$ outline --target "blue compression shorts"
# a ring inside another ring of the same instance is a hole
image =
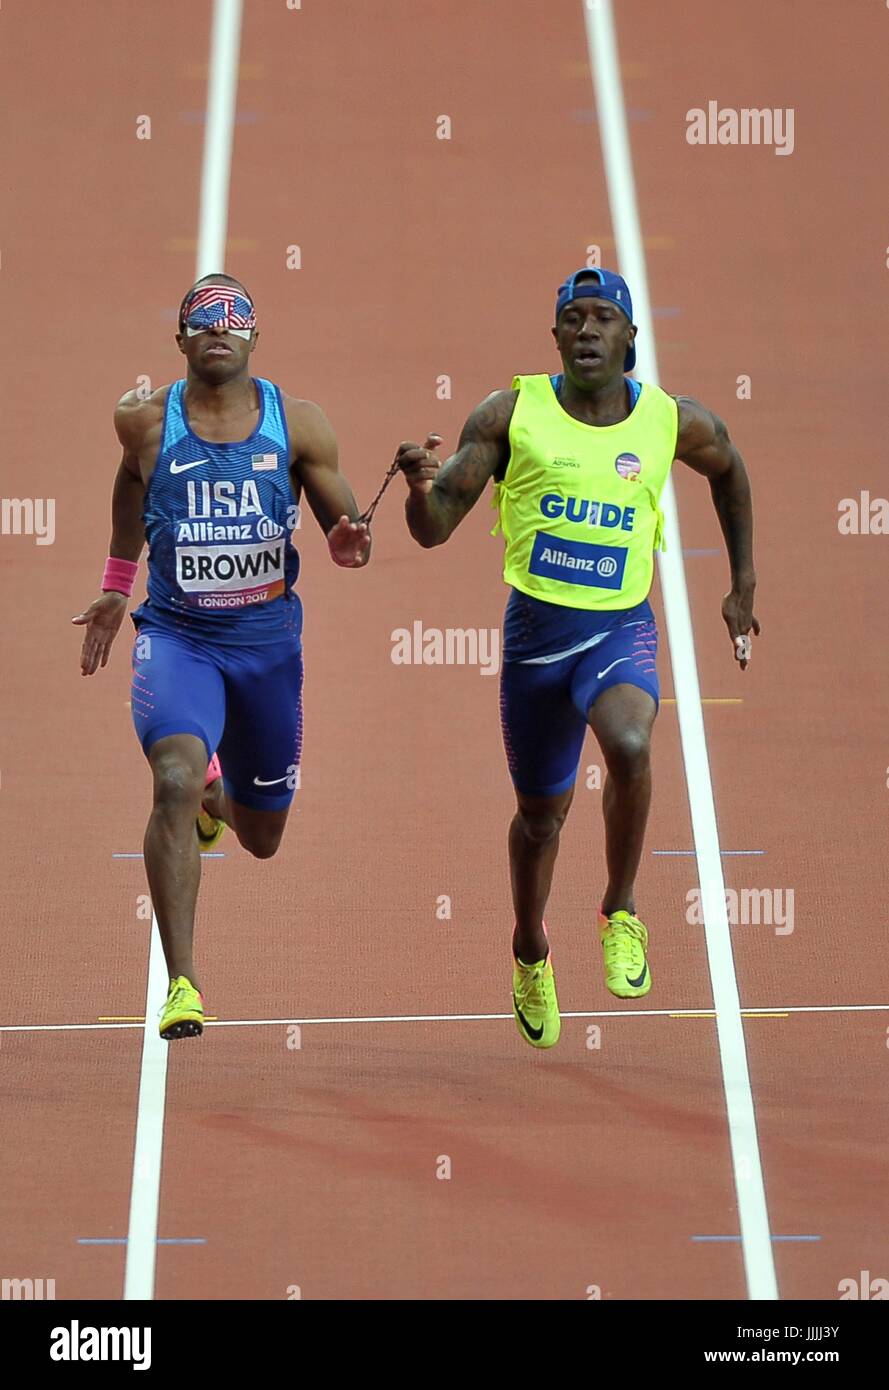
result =
[[[218,751],[226,792],[236,802],[251,809],[277,811],[289,808],[298,779],[302,739],[302,659],[300,638],[291,636],[272,644],[228,646],[210,644],[193,636],[176,633],[148,620],[141,620],[134,646],[131,708],[134,725],[146,756],[156,741],[175,734],[193,734],[203,741],[209,759]]]
[[[626,615],[635,619],[610,628],[596,645],[559,659],[535,663],[504,659],[501,675],[500,706],[503,739],[509,770],[516,790],[524,795],[547,797],[561,794],[574,785],[591,707],[604,691],[617,684],[632,684],[647,692],[659,705],[659,684],[656,670],[657,628],[653,618],[639,621],[634,613]]]

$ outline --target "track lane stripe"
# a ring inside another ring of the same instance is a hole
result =
[[[166,969],[156,918],[152,914],[152,921],[146,999],[146,1020],[144,1024],[135,1138],[123,1296],[124,1300],[151,1300],[154,1295],[157,1232],[167,1070],[168,1044],[161,1039],[156,1026],[156,1011],[165,1001],[168,986]]]
[[[748,1295],[751,1300],[777,1300],[778,1291],[753,1100],[726,906],[724,884],[674,486],[670,477],[663,494],[667,548],[658,558],[701,892],[708,957],[712,986]],[[631,285],[639,334],[637,357],[639,379],[658,384],[654,331],[611,0],[581,0],[594,87],[607,185],[620,270]]]
[[[490,1021],[513,1020],[513,1013],[498,1013],[358,1016],[294,1017],[273,1019],[207,1020],[207,1027],[254,1027],[301,1025]],[[889,1013],[889,1003],[871,1004],[746,1007],[741,1011],[744,1017],[780,1017],[806,1014]],[[715,1009],[689,1009],[570,1011],[561,1011],[561,1018],[634,1018],[663,1017],[681,1019],[705,1017],[716,1018]],[[14,1024],[0,1025],[0,1034],[77,1031],[106,1031],[143,1028],[142,1019],[128,1022],[112,1022],[44,1024]]]
[[[196,258],[196,279],[210,273],[223,270],[225,261],[231,164],[236,105],[242,12],[242,0],[215,0],[211,41],[198,239]]]

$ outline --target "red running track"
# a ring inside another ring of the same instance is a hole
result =
[[[768,5],[655,7],[618,0],[616,20],[664,388],[697,396],[726,417],[754,479],[762,636],[747,676],[735,671],[718,608],[728,574],[707,488],[678,465],[675,474],[703,696],[705,717],[722,848],[764,853],[724,859],[728,887],[794,890],[794,931],[739,924],[732,937],[742,1006],[773,1011],[744,1020],[772,1232],[820,1237],[774,1246],[782,1297],[836,1298],[838,1281],[885,1265],[887,952],[883,922],[886,650],[879,607],[886,539],[837,531],[839,500],[884,490],[878,357],[886,276],[884,195],[861,131],[877,128],[888,20],[882,12]],[[1,1072],[3,1275],[56,1278],[58,1297],[119,1298],[125,1252],[79,1239],[126,1237],[142,1030],[85,1025],[143,1012],[148,940],[141,861],[111,858],[141,849],[149,780],[129,723],[126,642],[96,679],[81,680],[70,617],[95,594],[117,453],[109,418],[116,398],[145,375],[156,385],[180,373],[171,320],[194,266],[210,8],[162,2],[117,16],[95,3],[3,12],[10,201],[0,251],[7,306],[4,496],[55,498],[55,544],[0,535],[4,604],[0,817],[5,851]],[[200,1044],[171,1050],[158,1235],[207,1241],[158,1250],[158,1298],[381,1298],[688,1298],[744,1297],[740,1244],[691,1239],[739,1232],[714,1019],[668,1014],[713,1009],[703,932],[685,919],[694,873],[693,844],[675,706],[664,703],[656,734],[656,793],[638,899],[652,930],[655,988],[644,1009],[618,1010],[602,983],[593,926],[603,875],[600,793],[582,784],[565,834],[550,911],[561,1003],[568,1017],[556,1052],[529,1053],[508,1018],[303,1024],[298,1050],[285,1023],[209,1028]],[[580,4],[376,2],[288,8],[246,4],[226,263],[255,293],[263,329],[256,370],[324,406],[339,434],[344,470],[366,503],[400,439],[438,430],[450,448],[471,405],[517,372],[552,368],[552,291],[594,243],[615,259]],[[225,838],[225,859],[206,861],[197,932],[210,1008],[222,1021],[508,1013],[510,923],[504,836],[513,803],[499,740],[496,680],[471,667],[393,665],[392,633],[401,626],[498,628],[505,596],[484,500],[444,550],[420,553],[406,534],[397,486],[379,509],[372,567],[356,575],[335,570],[313,525],[300,532],[306,612],[306,746],[296,810],[279,857],[258,865]],[[689,146],[685,112],[708,103],[795,108],[795,150]],[[140,115],[151,116],[151,140],[135,138]],[[673,695],[664,639],[661,684]]]

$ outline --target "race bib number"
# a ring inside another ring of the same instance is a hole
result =
[[[239,532],[237,538],[208,544],[178,543],[176,549],[176,576],[179,587],[190,605],[206,609],[234,609],[268,601],[284,593],[286,538],[282,529],[264,519],[264,524],[212,529]],[[261,528],[278,530],[277,537],[267,539],[257,533]]]

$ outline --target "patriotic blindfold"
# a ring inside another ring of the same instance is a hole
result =
[[[223,285],[207,285],[197,289],[189,300],[184,310],[184,323],[187,336],[193,336],[217,327],[225,328],[235,336],[248,340],[256,326],[256,312],[252,301],[234,287]]]

